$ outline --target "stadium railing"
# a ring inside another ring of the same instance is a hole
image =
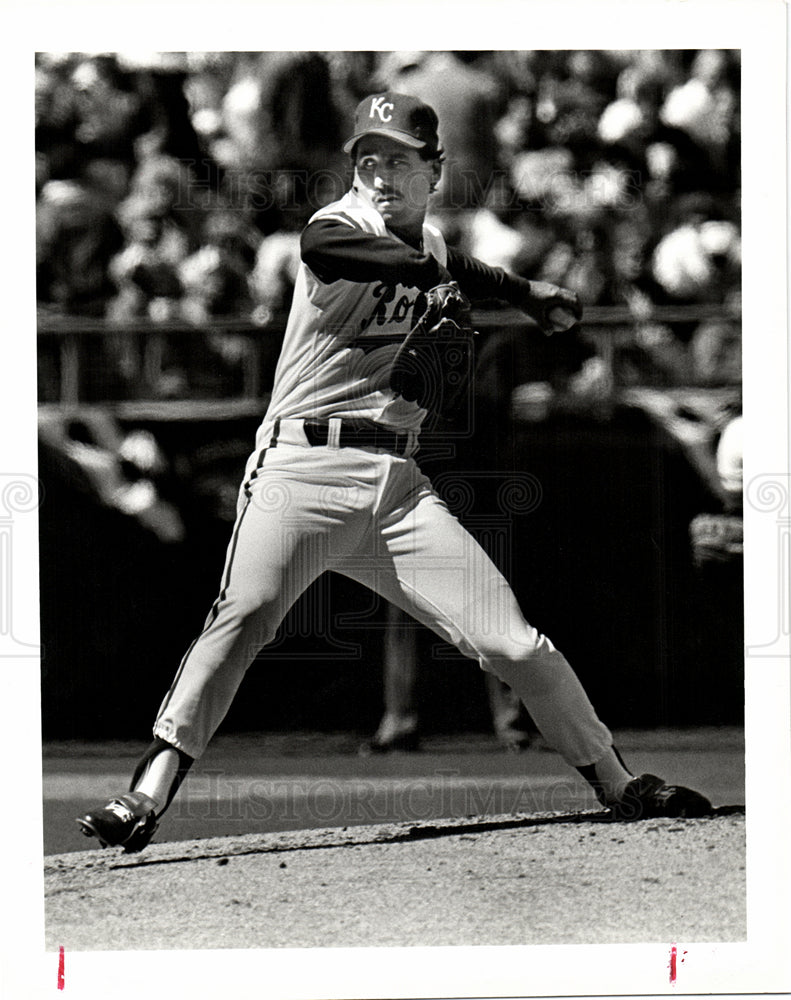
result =
[[[264,328],[245,318],[215,318],[201,327],[182,322],[157,323],[145,320],[116,325],[101,319],[45,315],[38,319],[39,404],[72,407],[96,402],[129,411],[154,408],[163,415],[171,410],[175,418],[188,412],[237,415],[259,408],[271,382],[285,324],[285,316],[278,316]],[[617,351],[636,343],[636,319],[626,307],[599,306],[586,308],[583,336],[594,348],[611,377],[614,393],[619,391]],[[739,325],[741,316],[721,306],[681,306],[658,307],[638,322],[674,325],[717,320]],[[521,312],[511,309],[482,310],[474,312],[475,326],[482,331],[511,330],[531,325]],[[738,385],[732,378],[725,388],[733,389]]]

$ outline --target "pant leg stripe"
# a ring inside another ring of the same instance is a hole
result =
[[[275,421],[273,429],[273,434],[269,446],[271,448],[275,447],[278,441],[281,425],[281,418],[277,417]]]
[[[188,659],[201,635],[207,631],[215,621],[219,613],[219,607],[226,597],[241,527],[251,501],[250,487],[263,463],[268,449],[276,445],[280,429],[280,418],[276,418],[272,437],[268,446],[264,447],[259,454],[255,469],[244,486],[246,497],[245,505],[237,519],[231,541],[227,567],[218,597],[215,599],[200,635],[193,641],[182,659],[175,677],[166,697],[159,715],[164,711],[176,687],[186,665]]]
[[[231,573],[241,527],[251,501],[249,496],[244,507],[237,520],[232,539],[228,562],[224,578],[222,582],[220,592],[211,609],[209,618],[202,631],[205,631],[213,623],[217,616],[219,610],[219,606],[225,598],[227,594],[227,589],[230,582]]]
[[[238,518],[234,529],[226,572],[222,583],[220,592],[213,604],[203,628],[197,638],[193,640],[182,659],[172,684],[165,698],[158,714],[158,719],[166,708],[183,672],[189,658],[198,640],[211,626],[218,616],[220,605],[226,596],[241,526],[250,504],[249,497],[243,509]]]
[[[173,693],[183,672],[186,663],[198,640],[196,638],[191,643],[188,649],[182,659],[173,681],[164,699],[157,716],[156,722],[158,722],[164,712],[167,708]]]
[[[280,429],[280,418],[276,418],[273,429],[273,433],[269,443],[260,451],[255,468],[244,485],[244,491],[249,499],[250,493],[250,488],[257,477],[259,471],[263,464],[268,449],[276,446],[278,440]]]

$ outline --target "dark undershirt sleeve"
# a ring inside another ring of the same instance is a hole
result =
[[[308,225],[301,235],[301,258],[321,282],[328,284],[340,279],[358,282],[379,281],[427,290],[452,278],[470,299],[501,299],[517,306],[529,295],[530,281],[513,275],[498,267],[492,267],[459,250],[448,248],[447,270],[433,257],[394,239],[374,235],[333,219],[321,219]]]
[[[301,235],[301,258],[321,282],[328,284],[340,279],[358,282],[380,281],[390,284],[401,284],[407,287],[417,287],[425,291],[444,280],[442,267],[435,258],[388,237],[376,236],[331,219],[310,222]]]
[[[447,268],[453,280],[457,281],[461,289],[470,300],[497,299],[506,301],[518,307],[529,296],[530,284],[528,280],[511,274],[499,267],[490,266],[460,250],[448,247]]]

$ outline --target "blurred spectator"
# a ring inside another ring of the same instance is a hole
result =
[[[177,316],[182,287],[177,270],[187,256],[190,242],[182,229],[169,223],[168,217],[159,211],[152,211],[152,206],[141,197],[132,196],[122,205],[119,213],[128,245],[110,261],[110,273],[119,293],[108,307],[108,319],[117,323],[145,317],[157,322],[169,321]]]
[[[670,325],[658,322],[653,317],[655,307],[668,303],[668,296],[650,272],[650,225],[645,213],[635,212],[629,216],[615,221],[608,232],[608,276],[602,299],[609,304],[626,305],[633,321],[633,337],[629,343],[620,345],[615,351],[615,364],[619,382],[624,385],[639,384],[667,385],[689,381],[688,362],[685,345],[681,343]]]
[[[574,50],[569,52],[566,61],[566,69],[570,85],[582,96],[577,103],[595,102],[600,112],[613,95],[618,71],[617,64],[606,50]]]
[[[731,54],[723,50],[702,50],[695,55],[690,71],[689,79],[671,90],[662,108],[661,117],[666,124],[682,130],[695,142],[714,175],[709,181],[718,185],[732,180],[734,150],[732,140],[734,134],[738,100],[736,90],[731,81]]]
[[[541,249],[546,250],[547,246],[540,243],[508,224],[498,212],[487,206],[479,209],[473,214],[468,223],[466,236],[470,254],[493,266],[499,266],[516,273],[525,273],[537,262]]]
[[[605,52],[576,51],[568,53],[557,53],[554,66],[540,77],[536,97],[536,117],[542,128],[545,145],[565,148],[571,153],[576,169],[583,171],[588,169],[598,156],[597,125],[600,117],[614,89],[615,81],[615,68]]]
[[[666,93],[684,80],[686,73],[684,66],[684,50],[667,50],[649,49],[628,51],[612,55],[625,57],[619,71],[617,82],[617,93],[619,97],[635,97],[640,88],[646,84],[652,84]]]
[[[183,292],[180,304],[180,316],[195,326],[210,326],[212,318],[231,315],[239,317],[250,316],[252,309],[252,301],[248,281],[247,244],[243,221],[234,213],[216,211],[205,220],[204,240],[201,247],[179,265],[178,274]],[[253,362],[250,338],[241,334],[209,329],[205,342],[207,349],[214,357],[206,367],[214,368],[216,374],[230,374],[245,364]]]
[[[514,188],[529,208],[539,211],[551,209],[562,203],[575,187],[573,156],[570,151],[561,147],[545,147],[538,150],[526,150],[514,157],[511,172],[511,178]]]
[[[245,235],[242,222],[235,213],[216,211],[205,218],[204,237],[201,248],[182,261],[177,269],[183,292],[181,314],[192,323],[201,324],[213,316],[234,315],[239,316],[250,315],[251,301],[248,290],[248,269]]]
[[[75,93],[69,83],[69,68],[56,60],[39,57],[36,62],[35,81],[35,138],[36,160],[36,187],[37,195],[48,180],[74,177],[79,159],[76,134],[78,122]]]
[[[740,509],[743,504],[743,417],[741,413],[733,416],[723,429],[718,442],[715,456],[717,471],[727,507],[733,510]]]
[[[80,159],[85,160],[100,158],[113,160],[122,165],[130,175],[135,162],[135,141],[144,127],[142,102],[127,75],[120,70],[116,58],[110,55],[98,55],[80,60],[74,69],[72,76],[77,122],[75,133]]]
[[[741,353],[742,343],[740,323],[720,320],[709,320],[701,323],[694,333],[689,346],[692,370],[695,382],[700,385],[735,385],[740,383],[742,374]]]
[[[665,182],[660,191],[655,182],[651,195],[655,200],[661,195],[672,197],[680,191],[693,190],[706,185],[706,170],[705,155],[687,133],[661,118],[661,109],[668,90],[683,78],[680,63],[668,60],[666,53],[638,53],[635,61],[622,69],[617,80],[615,100],[605,108],[598,124],[598,135],[608,158],[633,170],[638,178],[647,173],[649,180],[640,184],[646,187],[658,180]]]
[[[191,117],[187,89],[193,71],[200,72],[202,67],[201,54],[179,53],[150,53],[139,56],[126,54],[119,58],[122,64],[133,76],[144,110],[144,128],[136,141],[136,153],[139,162],[154,156],[164,156],[179,161],[190,170],[192,176],[206,193],[218,190],[221,179],[221,172],[210,151],[202,144]]]
[[[606,107],[599,120],[597,130],[599,139],[604,145],[606,153],[611,159],[619,159],[635,170],[648,168],[648,150],[662,141],[667,149],[666,159],[669,161],[664,173],[669,173],[670,164],[678,160],[677,143],[673,143],[665,131],[660,128],[659,115],[663,92],[655,79],[649,77],[630,81],[627,92]]]
[[[287,312],[297,275],[300,258],[300,233],[290,232],[272,233],[260,241],[255,262],[249,281],[251,294],[255,303],[253,317],[258,325],[267,326],[280,314]]]
[[[340,114],[333,102],[333,88],[327,58],[316,52],[241,53],[233,82],[222,101],[221,113],[225,141],[215,140],[214,148],[228,172],[227,182],[233,192],[232,199],[265,234],[283,227],[299,229],[316,208],[342,193],[346,160],[340,150]]]
[[[433,107],[443,125],[440,141],[446,157],[438,192],[437,208],[454,210],[474,208],[484,203],[489,183],[497,162],[494,128],[502,108],[503,96],[499,81],[490,73],[474,66],[476,52],[421,52],[417,53],[395,53],[380,66],[379,75],[383,88],[413,94]],[[398,56],[403,57],[398,67]]]
[[[506,174],[497,173],[493,177],[483,206],[464,215],[464,225],[453,235],[455,244],[492,266],[500,266],[525,275],[533,273],[554,242],[555,235],[545,216],[525,211],[524,203],[514,190]]]
[[[259,150],[259,132],[263,98],[263,85],[259,68],[259,55],[254,53],[241,53],[236,67],[234,79],[221,102],[220,108],[221,126],[226,141],[215,144],[215,154],[225,167],[248,168],[258,165],[260,156],[267,154]]]
[[[329,51],[322,54],[327,62],[331,80],[333,106],[337,109],[342,135],[351,134],[355,109],[363,98],[370,93],[379,55],[378,53],[367,51]]]
[[[534,101],[526,94],[518,93],[511,97],[506,107],[505,112],[498,120],[494,127],[494,135],[497,144],[499,163],[507,169],[511,167],[516,156],[519,152],[527,147],[531,129],[534,119]]]
[[[223,159],[214,148],[215,142],[221,141],[223,128],[222,107],[223,98],[228,88],[230,76],[233,70],[234,53],[204,54],[184,81],[183,91],[187,104],[187,115],[202,150],[213,162],[219,163]]]
[[[168,233],[177,234],[190,252],[199,246],[207,213],[211,205],[204,187],[197,184],[195,176],[190,166],[175,158],[157,153],[146,157],[140,162],[131,180],[129,200],[134,206],[137,202],[148,215],[162,219]],[[123,204],[118,210],[123,213]]]
[[[665,291],[675,299],[690,302],[709,302],[726,303],[731,292],[738,291],[741,260],[741,244],[738,229],[734,223],[720,219],[708,219],[704,221],[690,219],[664,237],[657,246],[653,256],[653,275]]]
[[[37,296],[39,302],[66,313],[93,316],[102,316],[113,291],[107,268],[110,257],[120,249],[122,237],[113,215],[114,204],[86,180],[47,180],[42,189],[38,200],[36,217]]]
[[[132,178],[130,194],[119,206],[117,211],[128,245],[111,262],[110,271],[119,292],[108,311],[108,319],[118,322],[146,316],[155,321],[163,322],[177,318],[182,290],[179,269],[190,254],[198,249],[206,216],[200,197],[193,187],[194,177],[189,169],[173,158],[156,155],[143,161]]]
[[[567,266],[562,267],[563,259],[558,253],[554,260],[554,271],[560,275],[560,284],[577,292],[582,302],[590,305],[600,301],[606,280],[606,246],[603,230],[598,220],[588,225],[581,225],[573,235],[573,243],[567,245],[568,251]],[[553,271],[548,265],[549,257],[539,273],[544,280],[553,280],[547,275]]]

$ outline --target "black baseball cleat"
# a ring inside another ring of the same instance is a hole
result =
[[[714,810],[709,800],[700,793],[682,786],[668,785],[659,777],[649,774],[643,774],[629,781],[622,797],[618,802],[608,804],[613,819],[628,822],[651,818],[698,818],[711,815]]]
[[[127,854],[142,851],[150,842],[159,825],[154,801],[142,793],[132,792],[118,796],[103,807],[92,811],[75,820],[86,837],[96,837],[102,847],[122,846]]]

